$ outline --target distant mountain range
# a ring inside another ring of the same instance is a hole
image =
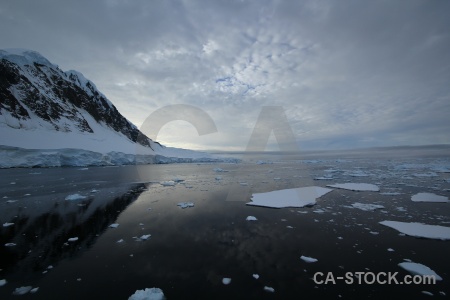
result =
[[[0,167],[25,166],[48,166],[53,159],[60,160],[54,165],[79,165],[129,163],[135,163],[137,154],[144,163],[153,162],[159,158],[166,162],[168,158],[205,158],[206,154],[187,150],[165,147],[149,138],[123,116],[109,100],[96,87],[94,83],[87,79],[79,72],[71,70],[65,72],[37,52],[23,49],[0,49]],[[54,152],[42,151],[50,149],[59,151]],[[65,155],[62,163],[60,156]],[[78,160],[69,159],[77,156]],[[29,149],[40,150],[34,152]]]

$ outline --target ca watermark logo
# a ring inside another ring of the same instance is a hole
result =
[[[242,156],[242,161],[247,161],[256,153],[263,153],[268,145],[271,135],[275,137],[278,146],[282,155],[294,155],[299,153],[300,149],[283,107],[281,106],[262,106]],[[190,123],[196,130],[199,136],[218,133],[217,127],[213,119],[207,112],[200,108],[195,106],[184,104],[176,104],[162,107],[156,110],[148,116],[140,128],[141,132],[154,141],[158,141],[158,135],[161,129],[167,124],[173,121],[184,121]],[[250,187],[241,185],[236,181],[230,188],[226,200],[229,201],[248,201],[248,196],[250,192]],[[236,176],[243,174],[245,166],[241,165],[235,172]]]

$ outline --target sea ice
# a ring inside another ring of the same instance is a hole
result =
[[[5,279],[1,279],[3,280],[0,280],[0,287],[5,285],[7,282]]]
[[[39,287],[37,287],[32,289],[31,288],[30,293],[36,293],[39,289]]]
[[[165,299],[164,294],[162,290],[158,288],[147,288],[144,290],[138,290],[132,295],[127,299],[129,300],[161,300]]]
[[[226,285],[230,284],[231,282],[231,278],[223,278],[222,281],[223,284]]]
[[[68,242],[74,242],[78,240],[78,237],[72,237],[74,238],[70,238],[69,237]]]
[[[182,209],[192,207],[194,207],[194,203],[190,202],[181,202],[176,205],[182,208]]]
[[[257,221],[257,218],[253,216],[249,216],[245,219],[248,221]]]
[[[14,225],[14,223],[7,223],[7,222],[3,224],[3,227],[8,227]]]
[[[333,190],[316,186],[307,187],[288,189],[279,190],[263,193],[258,193],[252,194],[251,202],[245,203],[248,205],[269,207],[273,208],[294,207],[301,207],[308,206],[316,204],[316,199]]]
[[[17,245],[14,243],[6,243],[5,246],[8,247],[12,247]]]
[[[318,260],[314,258],[305,256],[303,256],[303,255],[299,258],[308,263],[310,263],[317,262]]]
[[[354,208],[357,208],[364,211],[373,211],[377,209],[381,209],[385,207],[384,206],[375,204],[369,204],[359,203],[357,202],[350,205]]]
[[[412,196],[411,199],[414,202],[439,202],[446,203],[450,202],[448,198],[448,197],[438,195],[431,193],[419,193]]]
[[[443,240],[450,240],[450,227],[446,227],[437,225],[430,225],[418,223],[413,223],[393,221],[383,221],[379,224],[390,227],[397,230],[402,233],[411,236],[422,238],[436,239]]]
[[[116,228],[120,225],[118,223],[114,223],[109,226],[111,228]]]
[[[159,183],[163,186],[175,186],[175,182],[173,181],[163,181]]]
[[[264,291],[271,292],[271,293],[275,292],[274,288],[268,286],[264,286]]]
[[[344,183],[340,184],[327,185],[328,188],[329,187],[344,189],[355,191],[373,191],[377,192],[379,191],[379,187],[373,184],[363,183]]]
[[[32,286],[21,286],[23,287],[16,288],[13,293],[13,295],[22,295],[26,294],[32,290]]]
[[[398,266],[415,275],[430,275],[434,276],[437,281],[439,281],[443,279],[431,269],[423,264],[411,262],[403,262],[398,264]]]
[[[72,201],[79,200],[87,198],[86,197],[79,194],[71,194],[73,195],[68,195],[65,199],[65,200]]]
[[[151,236],[151,234],[146,234],[148,235],[143,235],[138,239],[142,240],[146,240],[150,238]]]
[[[259,279],[259,274],[253,274],[252,276],[254,277],[252,278]]]
[[[321,176],[323,177],[315,177],[314,180],[333,180],[333,178],[331,177]]]

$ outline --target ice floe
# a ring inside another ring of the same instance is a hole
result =
[[[437,202],[446,203],[450,202],[448,198],[448,197],[438,195],[431,193],[419,193],[412,196],[411,199],[414,202]]]
[[[275,292],[274,288],[268,286],[264,286],[264,291],[273,293],[274,292]]]
[[[65,200],[72,201],[85,199],[86,197],[79,194],[71,194],[73,195],[68,195],[65,199]]]
[[[248,221],[257,221],[257,218],[253,216],[249,216],[245,219]]]
[[[163,186],[175,186],[176,182],[175,184],[175,181],[169,180],[171,181],[163,181],[159,183]]]
[[[78,240],[78,237],[72,237],[74,238],[70,238],[69,237],[68,242],[74,242]]]
[[[12,247],[17,245],[14,243],[6,243],[5,246],[8,247]]]
[[[13,291],[13,295],[22,295],[26,294],[32,290],[34,288],[31,286],[23,286],[18,288],[17,288]]]
[[[288,189],[279,190],[263,193],[258,193],[252,194],[251,202],[245,203],[248,205],[269,207],[273,208],[294,207],[299,207],[310,206],[316,204],[316,199],[333,190],[325,188],[316,186],[311,186],[307,187]]]
[[[403,262],[398,264],[398,266],[415,275],[432,275],[438,281],[442,280],[442,278],[431,269],[423,264],[411,262]]]
[[[303,255],[299,258],[302,260],[308,263],[313,263],[318,261],[319,260],[311,257],[303,256]]]
[[[0,287],[5,285],[7,282],[5,279],[1,279],[3,280],[0,280]]]
[[[259,274],[254,274],[251,276],[255,279],[259,279],[260,275],[259,277]]]
[[[379,224],[395,229],[404,234],[411,236],[422,238],[436,239],[443,240],[450,240],[450,227],[446,227],[438,225],[430,225],[419,223],[413,223],[393,221],[383,221]]]
[[[190,202],[181,202],[176,205],[183,209],[191,207],[194,207],[194,203]]]
[[[136,290],[136,292],[127,299],[129,300],[161,300],[165,299],[164,294],[162,290],[154,287],[155,288],[147,288],[144,290]]]
[[[341,183],[343,184],[339,184],[327,185],[327,187],[337,188],[341,189],[345,189],[355,191],[373,191],[377,192],[379,191],[379,187],[377,185],[365,183]]]
[[[351,204],[351,207],[361,209],[359,210],[368,211],[373,211],[377,209],[381,209],[385,207],[382,205],[372,204],[368,204],[360,203],[356,202],[356,203]]]
[[[230,284],[231,282],[231,278],[223,278],[222,281],[223,284],[226,285]]]
[[[14,225],[14,223],[9,223],[7,222],[3,224],[3,227],[8,227]]]
[[[118,223],[114,223],[108,226],[111,228],[116,228],[120,225]]]

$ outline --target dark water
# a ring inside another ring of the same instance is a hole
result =
[[[350,155],[303,157],[285,157],[266,155],[238,164],[184,164],[114,167],[0,170],[0,223],[15,223],[10,227],[0,227],[0,278],[8,282],[0,288],[0,299],[126,299],[138,289],[160,287],[168,299],[310,299],[317,297],[328,299],[378,299],[400,295],[412,299],[429,298],[421,292],[427,291],[442,299],[450,296],[450,242],[402,236],[396,230],[378,224],[384,220],[423,223],[450,227],[450,203],[413,203],[410,196],[421,191],[450,196],[450,173],[438,172],[439,167],[450,167],[450,157],[444,154],[420,155],[380,155],[354,153]],[[398,195],[383,195],[377,192],[356,192],[336,189],[320,198],[314,207],[276,209],[247,206],[251,193],[314,185],[321,186],[346,182],[361,182],[378,184],[382,192],[398,192]],[[349,272],[399,272],[399,278],[409,273],[397,266],[405,259],[428,266],[444,279],[434,285],[417,285],[347,284],[339,281],[335,284],[318,285],[312,279],[316,272],[333,272],[337,277]],[[384,205],[385,209],[366,211],[347,207],[356,202]],[[36,293],[13,297],[12,292],[20,286],[40,287]],[[74,201],[65,200],[67,195],[79,194],[87,198]],[[184,201],[196,203],[194,207],[182,209],[176,204]],[[316,263],[306,263],[299,258],[303,255],[318,258]],[[160,182],[175,179],[183,180],[172,186],[162,186]],[[333,180],[312,180],[332,172]],[[148,240],[138,241],[135,237],[152,234]],[[232,279],[229,285],[221,284],[224,276]],[[264,291],[264,286],[275,288],[274,294]],[[246,221],[246,216],[256,216],[257,222]],[[71,237],[79,237],[76,242],[66,242]],[[14,247],[5,247],[5,243],[16,243]],[[251,274],[260,274],[259,279],[254,279]],[[214,168],[220,168],[227,172],[216,172]],[[109,228],[114,223],[120,224],[117,228]],[[315,213],[319,208],[325,212]]]

